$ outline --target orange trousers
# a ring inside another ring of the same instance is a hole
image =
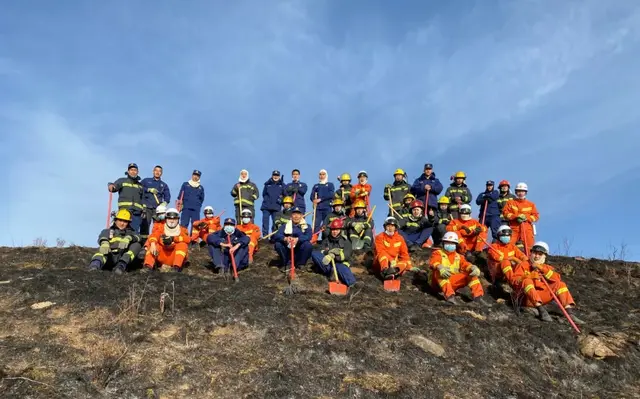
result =
[[[510,242],[515,244],[518,241],[522,241],[523,245],[526,246],[526,251],[522,251],[526,253],[533,247],[535,238],[533,232],[533,226],[529,223],[524,223],[520,224],[516,223],[511,223],[510,227],[512,230],[511,240]]]
[[[488,265],[489,271],[492,278],[492,282],[505,280],[507,282],[511,285],[514,285],[515,283],[513,275],[513,271],[511,261],[506,259],[498,262],[489,260]]]
[[[534,280],[528,277],[523,279],[521,283],[516,285],[516,293],[520,296],[523,292],[525,296],[524,305],[526,307],[536,307],[540,302],[544,305],[553,301],[553,297],[551,292],[547,288],[543,282],[539,280]],[[565,283],[561,281],[546,281],[558,298],[561,304],[565,308],[570,305],[575,305],[574,300]]]
[[[252,260],[253,258],[254,253],[258,251],[258,246],[257,242],[255,242],[251,241],[248,247],[249,259]]]
[[[158,250],[158,255],[154,256],[151,251],[147,251],[145,256],[144,263],[145,267],[149,267],[153,268],[157,264],[164,264],[181,268],[187,255],[188,249],[188,244],[184,242],[180,242],[172,245],[168,248],[159,243],[155,243]]]
[[[411,269],[412,265],[411,261],[397,261],[396,266],[399,270],[398,276],[403,274],[409,269]],[[379,274],[383,271],[390,267],[390,263],[386,261],[384,266],[381,265],[377,258],[376,257],[374,261],[373,270],[375,271]]]
[[[469,287],[474,298],[479,297],[484,295],[484,291],[478,277],[473,277],[465,273],[452,274],[448,279],[443,279],[437,269],[432,272],[432,285],[435,290],[439,288],[444,295],[445,299],[455,294],[457,290],[467,286]]]

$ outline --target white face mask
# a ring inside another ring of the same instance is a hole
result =
[[[251,219],[247,217],[243,218],[242,217],[242,222],[243,224],[247,224],[249,223]]]
[[[211,213],[206,213],[205,216],[205,218],[209,219],[213,218],[214,215]]]
[[[466,221],[471,219],[471,215],[467,214],[460,214],[460,216],[461,220],[462,220]]]
[[[179,220],[177,219],[167,219],[166,221],[166,225],[170,228],[174,228],[179,225]]]
[[[385,230],[385,234],[387,234],[389,236],[393,236],[394,232],[395,231]]]

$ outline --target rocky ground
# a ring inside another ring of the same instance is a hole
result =
[[[508,299],[487,297],[490,307],[467,303],[456,306],[445,305],[437,296],[425,291],[423,277],[411,273],[403,278],[400,293],[385,293],[380,282],[361,265],[353,267],[361,281],[345,298],[328,295],[326,278],[308,272],[299,276],[300,291],[291,297],[282,294],[287,279],[275,268],[269,266],[275,253],[263,249],[250,269],[241,273],[238,284],[208,271],[206,251],[193,251],[190,266],[183,273],[143,275],[135,271],[119,276],[109,272],[86,272],[86,266],[95,249],[78,247],[51,249],[33,248],[0,248],[0,397],[31,398],[340,398],[396,397],[403,398],[640,398],[640,266],[633,263],[551,258],[563,275],[579,305],[580,315],[588,322],[577,336],[558,312],[553,323],[543,323],[527,313],[515,313]]]

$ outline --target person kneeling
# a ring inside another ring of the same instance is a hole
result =
[[[160,229],[155,229],[149,238],[149,247],[144,260],[144,266],[141,272],[148,272],[153,270],[159,263],[160,267],[160,271],[165,272],[173,271],[180,272],[187,257],[190,238],[187,228],[180,226],[179,221],[180,215],[177,209],[171,208],[166,211],[164,226]]]
[[[273,237],[275,243],[274,248],[278,255],[282,263],[283,271],[287,271],[287,267],[293,263],[297,268],[301,268],[307,263],[311,256],[313,246],[310,242],[311,238],[311,230],[304,219],[302,212],[298,207],[293,207],[291,214],[291,220],[280,226]],[[294,247],[294,260],[291,259],[291,247]]]
[[[140,237],[130,225],[132,218],[131,213],[125,209],[121,209],[116,213],[114,222],[109,229],[105,229],[99,234],[98,243],[100,244],[98,252],[93,256],[89,266],[90,271],[97,270],[101,270],[108,265],[114,265],[113,272],[117,274],[121,274],[125,272],[128,265],[134,260],[141,249]]]
[[[433,289],[441,291],[447,303],[456,304],[455,295],[457,290],[462,288],[467,285],[470,289],[474,301],[484,304],[482,299],[484,292],[479,279],[480,273],[480,269],[466,260],[463,256],[456,252],[456,248],[459,242],[458,234],[452,232],[447,232],[442,239],[443,249],[436,249],[432,254],[429,262],[431,271],[429,275],[429,283]]]
[[[324,275],[329,277],[331,281],[335,280],[333,269],[334,264],[340,281],[349,287],[355,284],[356,280],[350,269],[350,259],[352,251],[352,246],[350,241],[342,234],[344,226],[344,220],[337,218],[330,222],[328,237],[322,241],[323,248],[322,251],[313,251],[311,257],[314,264]]]
[[[236,221],[232,218],[226,218],[224,222],[223,229],[211,234],[207,237],[207,241],[209,252],[215,269],[219,272],[225,273],[229,272],[232,266],[231,255],[235,261],[237,271],[244,269],[249,266],[249,248],[250,238],[243,232],[236,228]]]

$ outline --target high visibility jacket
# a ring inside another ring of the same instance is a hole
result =
[[[350,184],[342,185],[336,190],[334,195],[334,199],[341,198],[344,202],[345,214],[349,214],[352,207],[351,190],[353,186]]]
[[[234,199],[234,205],[238,207],[242,201],[242,206],[253,206],[255,201],[259,198],[259,191],[257,187],[254,183],[248,180],[244,183],[238,183],[234,185],[231,191],[231,195]],[[240,185],[238,188],[238,184]]]
[[[358,200],[363,200],[367,206],[367,209],[369,209],[370,201],[370,196],[372,188],[370,184],[361,184],[357,184],[352,186],[350,194],[350,198],[353,204]]]
[[[514,281],[521,282],[525,278],[529,278],[533,280],[536,280],[543,277],[550,282],[557,282],[561,281],[561,275],[551,266],[545,263],[541,265],[536,269],[531,265],[530,261],[523,261],[517,265],[514,269]],[[527,290],[527,287],[524,288]]]
[[[120,178],[113,183],[115,187],[115,192],[119,193],[118,200],[118,209],[126,209],[136,214],[140,214],[144,210],[143,195],[143,187],[140,181],[141,180],[139,176],[133,178],[126,174],[126,177]]]
[[[335,192],[335,188],[332,182],[328,182],[324,184],[319,183],[314,185],[310,195],[310,199],[313,200],[317,198],[321,200],[317,205],[317,209],[325,210],[326,209],[330,209],[330,204],[334,198]]]
[[[504,196],[501,192],[500,195],[496,202],[498,203],[500,217],[504,220],[503,214],[502,214],[504,207],[509,200],[514,199],[516,198],[514,194],[510,192],[508,192]]]
[[[499,192],[498,190],[493,190],[489,192],[486,191],[480,194],[476,200],[476,204],[480,206],[479,214],[479,218],[481,218],[485,211],[484,212],[485,204],[487,208],[485,217],[490,217],[499,216],[500,212],[498,204]]]
[[[503,214],[504,220],[509,221],[509,224],[513,226],[518,226],[519,224],[516,219],[517,219],[519,215],[525,215],[527,221],[533,223],[539,221],[539,214],[535,204],[527,199],[516,199],[511,200],[506,203],[503,209]]]
[[[169,186],[165,182],[160,179],[150,178],[146,178],[141,181],[144,191],[144,204],[147,208],[154,209],[161,203],[165,203],[169,204],[171,198]],[[156,189],[158,193],[153,193],[149,192],[149,189]]]
[[[191,238],[192,241],[194,241],[199,237],[204,241],[206,241],[208,235],[220,230],[221,228],[220,217],[215,216],[211,218],[204,218],[197,221],[193,223],[193,228]],[[204,222],[207,226],[203,228],[198,227]]]
[[[452,275],[462,273],[468,274],[471,270],[472,264],[469,262],[462,256],[456,252],[449,253],[441,249],[437,249],[432,252],[429,262],[430,272],[430,278],[433,273],[441,265],[449,269]]]
[[[172,237],[172,244],[166,245],[162,242],[162,238],[165,234],[165,229],[154,229],[153,233],[149,236],[148,243],[153,243],[154,242],[164,248],[170,250],[175,247],[175,243],[190,243],[190,237],[187,228],[180,226],[179,235]],[[182,254],[185,256],[187,254]]]
[[[464,183],[459,186],[454,182],[447,189],[444,195],[450,198],[449,211],[458,211],[459,206],[455,199],[456,197],[460,197],[462,204],[470,204],[472,200],[472,194],[470,190],[465,183]]]
[[[372,219],[367,222],[368,217],[366,213],[361,216],[355,215],[351,218],[348,218],[346,222],[345,231],[351,239],[363,238],[368,232],[374,228],[374,220]],[[362,227],[362,231],[360,234],[355,231],[356,226]]]
[[[306,211],[306,205],[304,197],[308,189],[307,183],[300,182],[293,182],[289,183],[284,186],[284,190],[285,196],[291,196],[294,200],[294,207],[299,207],[303,212]]]
[[[487,228],[475,219],[471,219],[464,221],[460,219],[455,219],[447,225],[446,229],[447,231],[456,232],[459,237],[459,250],[463,253],[467,251],[480,251],[484,245],[483,239],[486,240],[487,234]],[[476,233],[476,228],[480,227],[480,233]]]
[[[403,200],[404,196],[410,192],[411,187],[405,180],[399,181],[394,181],[389,190],[385,188],[383,196],[384,200],[387,201],[391,200],[391,205],[396,212],[400,213],[403,206]]]
[[[515,244],[511,243],[504,244],[498,241],[490,246],[488,250],[488,262],[490,269],[496,267],[500,267],[503,274],[509,281],[513,273],[513,268],[510,261],[515,260],[518,262],[528,261],[528,258]]]
[[[399,213],[402,219],[407,219],[412,216],[411,210],[409,206],[404,206],[404,204]]]
[[[262,193],[263,197],[262,203],[260,208],[261,210],[278,211],[281,209],[281,202],[284,196],[285,189],[285,185],[281,178],[276,182],[271,178],[265,182]]]
[[[182,199],[182,208],[185,209],[195,210],[199,213],[205,198],[205,191],[203,186],[199,185],[196,187],[191,186],[188,182],[184,182],[178,194],[178,201]]]
[[[236,229],[241,231],[245,233],[249,237],[250,241],[249,245],[254,247],[257,246],[258,241],[261,235],[261,228],[256,225],[252,223],[246,224],[241,224],[236,227]]]
[[[120,242],[122,242],[126,236],[132,237],[130,243],[140,242],[140,237],[135,230],[128,226],[124,229],[120,229],[114,224],[108,229],[103,229],[99,235],[98,240],[98,244],[101,245],[105,241],[109,242],[110,248],[112,252],[118,252],[119,250],[118,246]]]
[[[437,178],[435,173],[431,173],[428,178],[424,173],[420,177],[415,180],[411,188],[411,192],[417,199],[422,201],[430,207],[437,208],[437,196],[443,191],[443,186],[439,179]],[[429,192],[428,204],[425,200],[426,192],[425,185],[428,184],[432,187]]]
[[[402,262],[407,264],[410,268],[411,260],[407,245],[403,237],[396,231],[392,236],[388,236],[384,231],[375,237],[375,252],[376,260],[381,267],[381,269],[385,269],[390,265],[391,261],[397,260],[398,263]]]
[[[352,253],[352,245],[350,241],[342,234],[335,238],[330,234],[327,234],[327,236],[322,242],[323,247],[322,251],[323,255],[327,255],[331,249],[340,249],[340,254],[336,255],[334,259],[335,263],[341,263],[349,267],[350,265],[350,260]]]
[[[447,225],[448,224],[453,220],[451,214],[447,211],[442,211],[439,209],[437,210],[436,211],[435,220],[435,224],[443,224]]]

